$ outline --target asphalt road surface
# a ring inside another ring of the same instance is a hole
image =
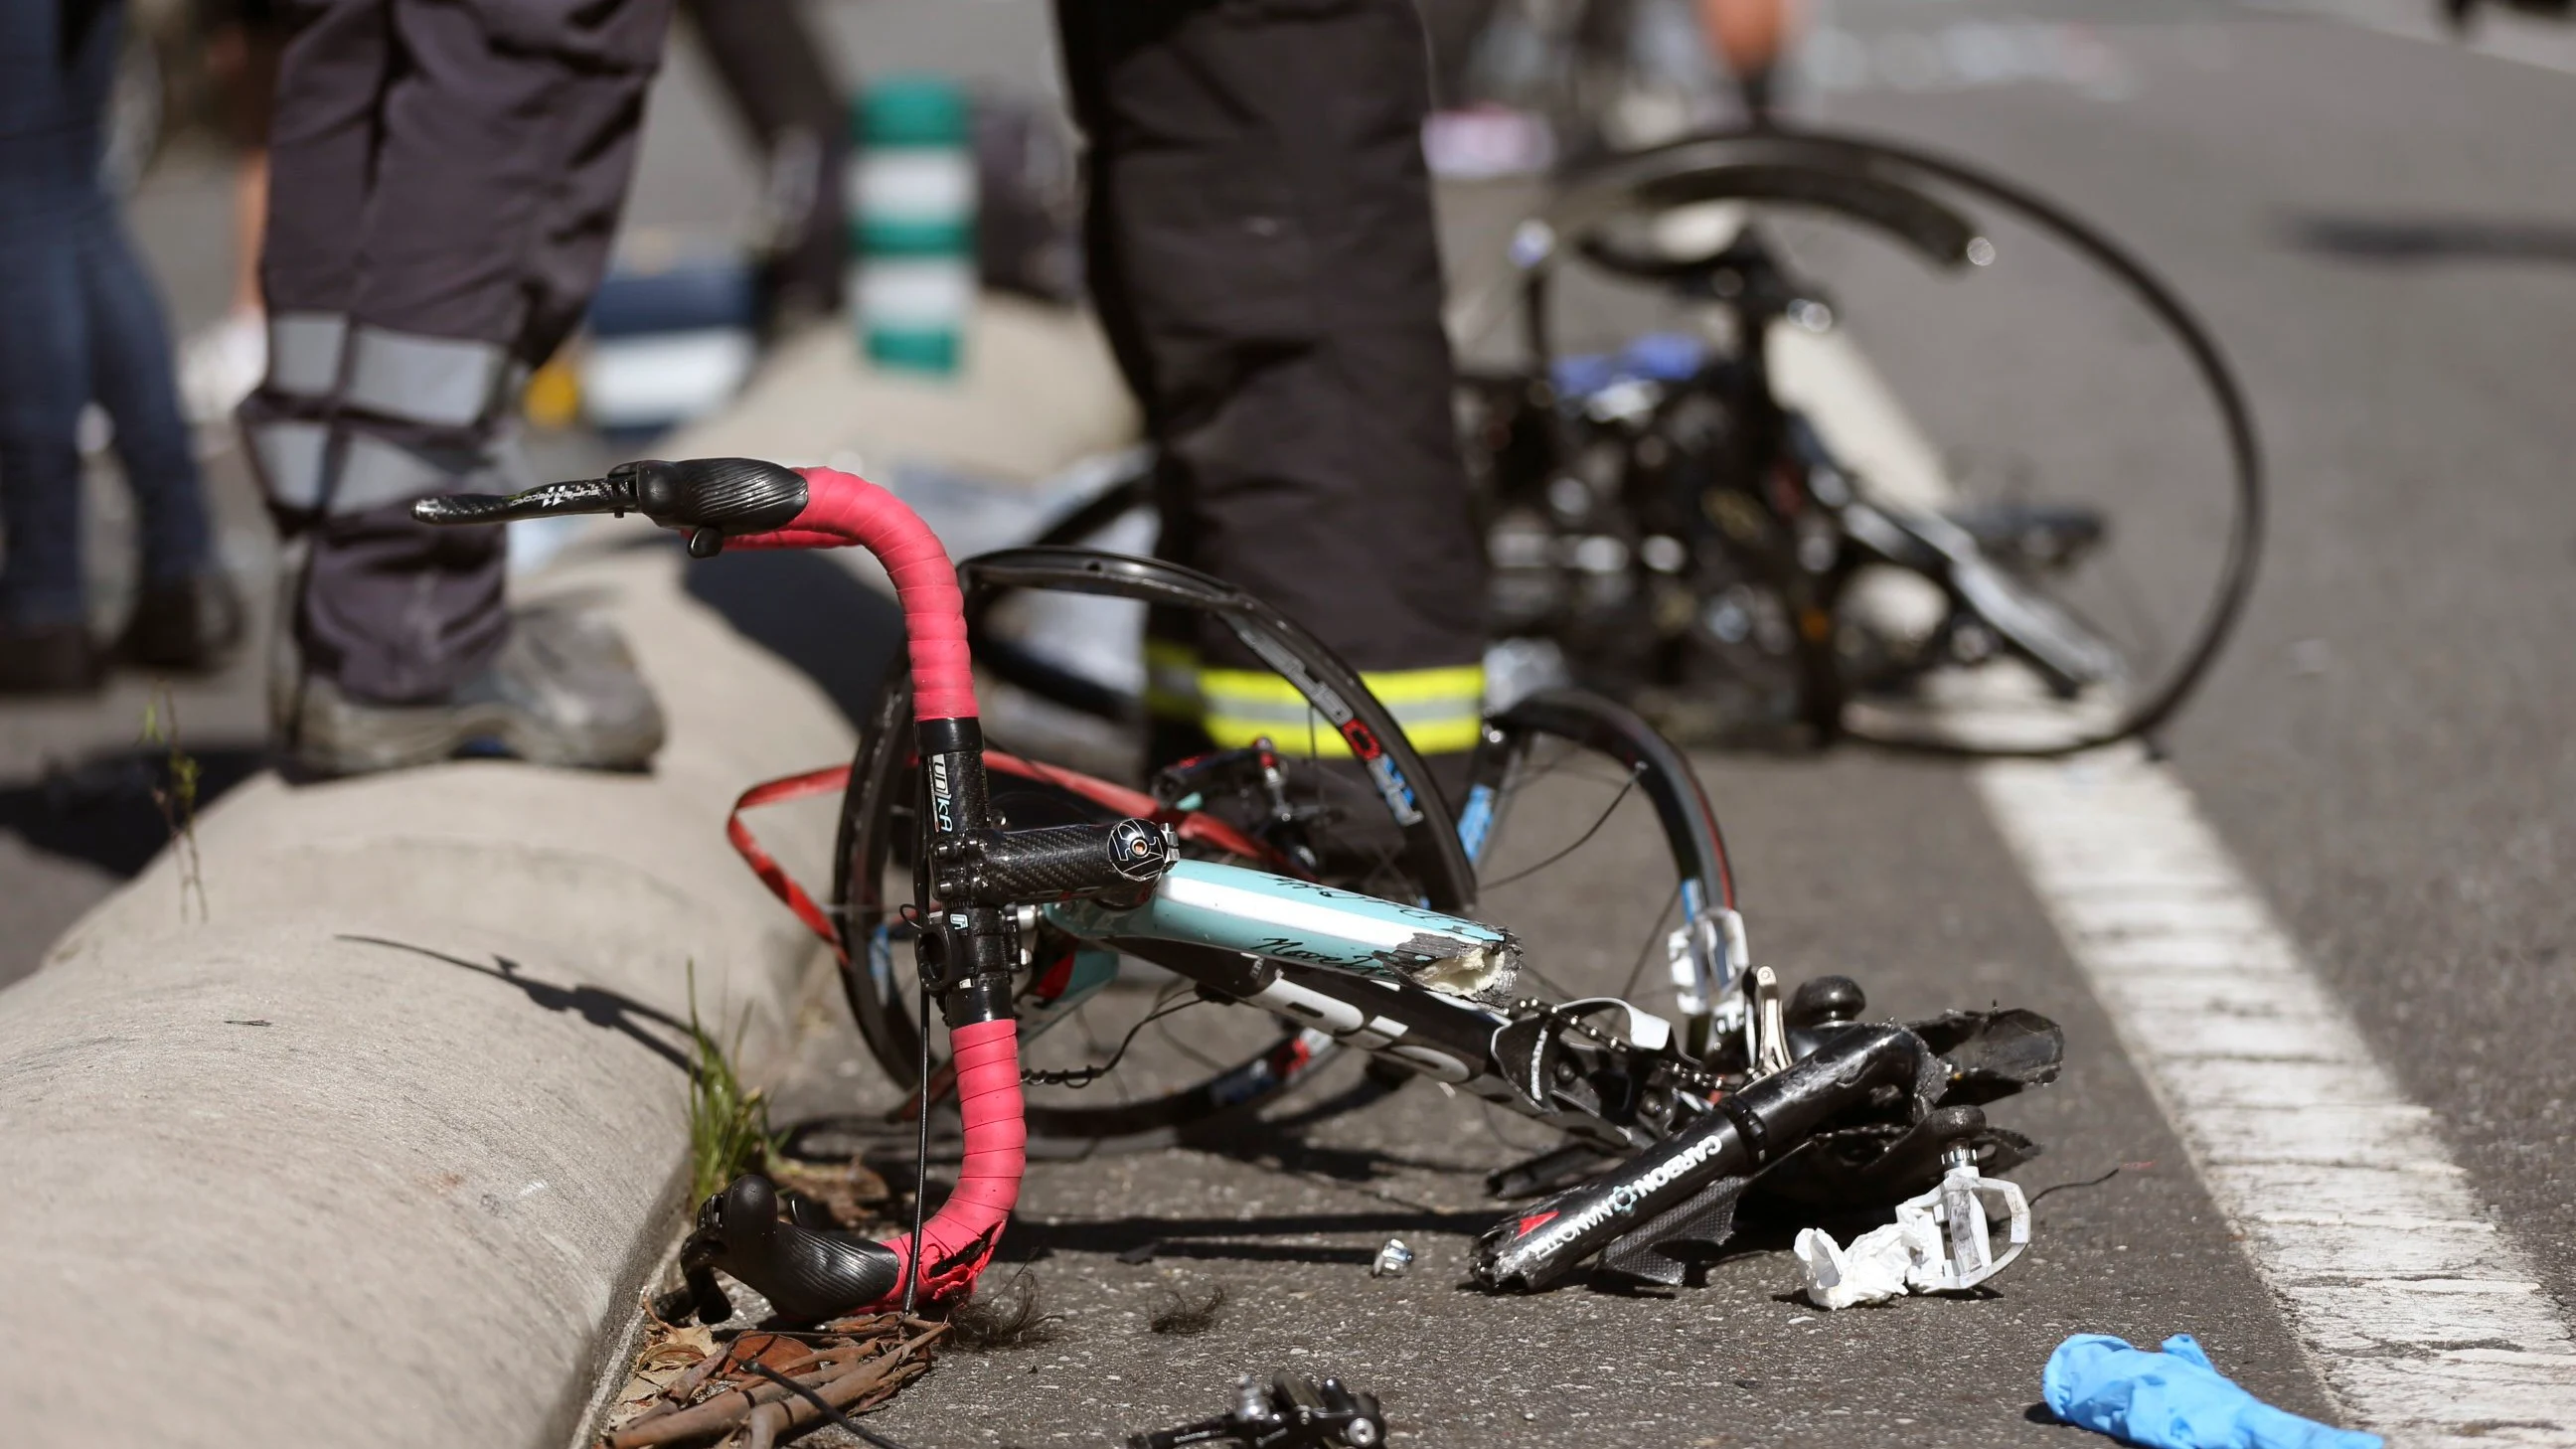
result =
[[[2442,44],[2385,5],[2316,3],[2377,24],[2208,4],[1842,0],[1822,6],[1800,114],[1960,153],[2105,223],[2188,295],[2239,366],[2273,463],[2270,545],[2244,627],[2200,697],[2160,744],[2230,855],[2453,1157],[2468,1193],[2535,1268],[2548,1311],[2576,1305],[2576,1215],[2563,1162],[2575,1117],[2568,879],[2576,873],[2576,504],[2559,463],[2573,434],[2557,362],[2576,320],[2576,85],[2550,64]],[[2287,1408],[2339,1412],[2249,1254],[2246,1226],[2218,1210],[1966,769],[1852,750],[1823,757],[1705,758],[1759,952],[1788,979],[1842,971],[1895,1014],[1996,1000],[2046,1011],[2068,1028],[2065,1079],[1995,1112],[2049,1150],[2017,1176],[2029,1189],[2119,1175],[2044,1199],[2031,1252],[1984,1296],[1826,1315],[1794,1299],[1791,1260],[1764,1240],[1673,1296],[1489,1298],[1462,1287],[1466,1246],[1497,1213],[1477,1181],[1537,1135],[1423,1084],[1353,1115],[1228,1147],[1037,1166],[1004,1259],[1026,1264],[1060,1323],[1051,1343],[950,1358],[880,1421],[907,1445],[1083,1443],[1216,1411],[1239,1371],[1337,1371],[1383,1395],[1404,1442],[1426,1445],[2012,1444],[2079,1440],[2035,1411],[2041,1362],[2066,1333],[2197,1334],[2222,1369]],[[41,771],[132,740],[143,697],[131,684],[102,704],[0,713],[0,980],[31,965],[46,939],[149,848],[126,790],[115,842],[84,836],[79,776]],[[2129,342],[2079,328],[2051,339],[2043,368],[1992,338],[1871,330],[1863,286],[1850,312],[1943,447],[2053,455],[2156,415],[2082,390]],[[1616,990],[1662,881],[1624,820],[1563,865],[1488,903],[1552,954],[1533,957],[1567,986]],[[845,54],[971,61],[999,83],[1045,85],[1043,6],[835,8]],[[638,215],[665,225],[717,225],[742,187],[687,63],[658,102]],[[158,181],[137,215],[186,315],[208,315],[221,285],[180,225],[217,205],[219,177],[183,168]],[[249,666],[179,700],[204,749],[249,749],[257,730]],[[820,1109],[869,1084],[841,1035],[819,1035],[787,1103]],[[1148,1330],[1164,1293],[1227,1292],[1217,1326],[1193,1337]],[[1983,376],[2063,386],[1983,435]],[[1364,1265],[1389,1235],[1421,1254],[1409,1276],[1373,1280]],[[232,482],[241,565],[256,573],[265,547]],[[2021,60],[1983,63],[1957,26],[1987,25]],[[1494,233],[1455,226],[1464,271]],[[2576,1422],[2526,1433],[2576,1443]]]

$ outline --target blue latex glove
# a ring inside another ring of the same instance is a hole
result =
[[[2194,1338],[2182,1333],[2165,1340],[2160,1353],[2141,1350],[2116,1337],[2088,1334],[2069,1337],[2052,1353],[2042,1377],[2045,1402],[2060,1419],[2148,1449],[2383,1449],[2380,1436],[2325,1426],[2268,1405],[2216,1371]]]

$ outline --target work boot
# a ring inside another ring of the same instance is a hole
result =
[[[608,623],[565,610],[540,607],[515,613],[509,639],[485,668],[440,702],[384,705],[350,698],[331,680],[316,673],[303,681],[295,728],[286,732],[289,757],[301,769],[320,775],[351,775],[429,764],[469,752],[500,753],[533,763],[563,767],[631,770],[646,767],[664,739],[664,718],[621,638]],[[281,705],[293,699],[292,680],[282,693]]]
[[[133,613],[114,650],[123,661],[146,668],[191,673],[211,672],[224,664],[244,633],[244,609],[239,593],[222,573],[209,571],[179,582],[144,586]]]
[[[55,625],[25,626],[0,625],[0,695],[79,694],[96,690],[103,676],[101,653],[84,624],[74,622]]]

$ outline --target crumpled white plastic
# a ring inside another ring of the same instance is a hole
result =
[[[1792,1247],[1805,1272],[1804,1296],[1812,1303],[1827,1310],[1884,1302],[1910,1291],[1929,1291],[1936,1285],[1943,1260],[1940,1230],[1928,1215],[1902,1214],[1898,1222],[1863,1233],[1844,1249],[1830,1234],[1813,1227],[1800,1230]]]
[[[2027,1200],[2015,1184],[1983,1177],[1971,1161],[1954,1163],[1935,1189],[1895,1205],[1895,1223],[1861,1234],[1846,1250],[1821,1229],[1802,1229],[1792,1246],[1806,1273],[1805,1297],[1826,1310],[1884,1301],[1903,1294],[1967,1291],[2015,1262],[2030,1240],[2031,1221]],[[1945,1229],[1955,1217],[1961,1225],[1963,1256],[1954,1262]],[[2000,1220],[2008,1240],[2001,1255],[1992,1252],[1988,1230]]]

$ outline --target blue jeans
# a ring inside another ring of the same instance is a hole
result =
[[[122,6],[67,0],[8,0],[0,5],[0,198],[0,387],[0,626],[28,627],[81,621],[87,612],[82,549],[82,464],[75,433],[83,405],[95,399],[115,424],[116,447],[141,517],[143,576],[147,584],[180,582],[211,566],[211,534],[188,426],[180,410],[164,316],[154,286],[127,240],[115,203],[99,181],[97,164]]]

